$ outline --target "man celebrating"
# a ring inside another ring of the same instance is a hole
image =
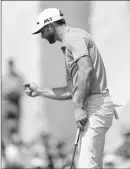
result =
[[[66,77],[67,85],[63,87],[48,89],[44,89],[40,90],[35,84],[31,83],[25,84],[25,90],[26,94],[32,97],[41,96],[57,100],[63,100],[72,99],[75,107],[75,116],[77,127],[83,129],[82,135],[80,139],[79,159],[78,166],[80,168],[102,168],[103,150],[104,152],[105,135],[108,130],[112,124],[113,115],[115,111],[113,102],[111,101],[109,93],[107,86],[106,74],[103,62],[99,52],[96,46],[89,33],[82,29],[74,28],[67,26],[62,13],[60,10],[53,8],[49,8],[40,13],[37,20],[37,24],[35,32],[32,34],[36,34],[40,33],[42,37],[49,41],[50,45],[58,41],[62,42],[62,50],[65,55]]]

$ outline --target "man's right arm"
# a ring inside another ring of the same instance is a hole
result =
[[[49,89],[38,90],[39,94],[39,96],[41,96],[52,99],[57,100],[67,100],[72,99],[72,91],[71,86],[64,86],[66,87],[61,87]]]
[[[67,85],[63,87],[59,87],[50,89],[46,88],[48,89],[42,89],[40,90],[36,85],[32,83],[30,84],[24,84],[25,88],[25,90],[26,94],[30,96],[31,97],[41,96],[44,97],[55,100],[68,100],[72,99],[72,80],[71,75],[67,69],[67,67],[66,69],[66,79]],[[66,67],[66,65],[64,66]]]
[[[25,88],[25,91],[28,96],[33,97],[40,96],[56,100],[67,100],[72,99],[72,84],[69,82],[67,82],[67,85],[63,87],[59,87],[50,89],[39,89],[38,86],[33,83],[30,83],[24,84]]]

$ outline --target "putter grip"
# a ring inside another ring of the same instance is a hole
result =
[[[75,140],[75,144],[77,147],[78,143],[80,136],[81,129],[79,128],[78,127]]]

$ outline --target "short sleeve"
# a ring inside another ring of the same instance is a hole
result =
[[[85,55],[89,55],[88,51],[87,42],[86,38],[82,36],[77,36],[73,37],[73,38],[69,40],[68,45],[68,49],[70,53],[71,53],[74,60],[75,61],[76,61],[81,57]]]

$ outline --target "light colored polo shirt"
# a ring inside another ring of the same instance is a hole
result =
[[[65,54],[65,58],[66,76],[66,80],[68,81],[72,81],[73,87],[73,100],[74,100],[77,93],[78,83],[78,69],[77,62],[79,58],[86,56],[90,57],[92,61],[93,66],[92,77],[92,83],[90,91],[90,94],[98,94],[107,93],[108,91],[107,84],[106,73],[104,65],[100,54],[97,47],[96,46],[89,33],[82,29],[77,28],[73,28],[68,26],[64,35],[63,41],[62,42],[62,46],[61,48],[64,54]]]

